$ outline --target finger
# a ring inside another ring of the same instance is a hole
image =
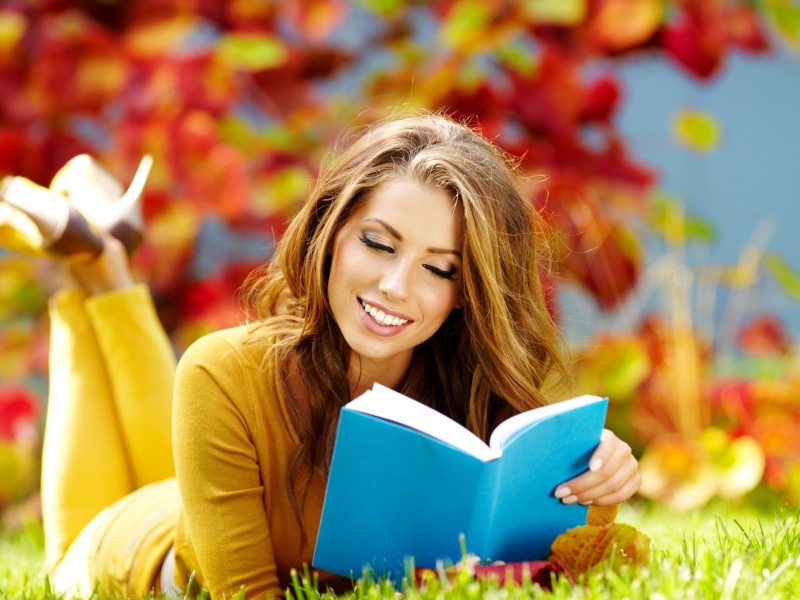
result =
[[[588,471],[558,487],[555,492],[556,498],[561,498],[564,503],[569,504],[580,502],[592,501],[604,495],[614,492],[625,484],[625,474],[632,475],[633,471],[638,472],[638,462],[633,458],[630,446],[612,435],[613,439],[607,445],[606,452],[611,451],[610,455],[605,457],[598,471]],[[632,458],[632,464],[625,466]]]
[[[604,429],[601,435],[601,440],[591,458],[589,462],[589,470],[574,478],[561,484],[556,491],[556,497],[563,498],[575,493],[594,487],[610,474],[614,472],[631,452],[630,447],[614,435],[610,430]]]
[[[600,441],[589,462],[589,471],[594,472],[599,471],[612,455],[616,448],[617,443],[620,442],[619,438],[611,431],[607,429],[602,429]]]
[[[638,462],[632,456],[621,465],[619,469],[595,486],[576,494],[576,503],[589,504],[603,506],[622,502],[630,498],[639,488],[641,480],[638,470]]]

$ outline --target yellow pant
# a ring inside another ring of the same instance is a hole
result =
[[[88,298],[80,290],[60,291],[51,301],[50,389],[44,438],[42,473],[42,505],[47,565],[58,591],[88,594],[97,580],[103,589],[115,589],[123,593],[140,593],[141,589],[127,589],[165,555],[171,542],[169,527],[180,504],[174,474],[171,439],[171,405],[176,358],[173,350],[158,320],[147,287],[141,286]]]

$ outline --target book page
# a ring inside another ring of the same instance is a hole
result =
[[[494,460],[500,456],[500,452],[489,448],[482,440],[467,429],[443,414],[419,402],[391,389],[376,383],[373,388],[347,404],[345,408],[368,414],[406,426],[421,432],[484,461]]]
[[[522,431],[533,423],[576,408],[605,400],[601,397],[590,395],[584,395],[572,399],[533,409],[514,416],[501,423],[493,432],[490,438],[490,447],[499,453],[503,447],[509,443]]]

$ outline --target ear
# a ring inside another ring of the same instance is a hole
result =
[[[463,292],[464,291],[460,292],[455,304],[453,308],[456,309],[463,309],[467,304],[467,299]]]

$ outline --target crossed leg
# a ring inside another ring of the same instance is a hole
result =
[[[62,290],[51,301],[50,392],[47,411],[42,464],[42,506],[48,568],[52,571],[61,564],[77,537],[88,538],[87,527],[103,511],[143,486],[174,476],[171,437],[171,404],[176,358],[168,339],[159,322],[145,286],[127,287],[92,296],[81,290]]]

